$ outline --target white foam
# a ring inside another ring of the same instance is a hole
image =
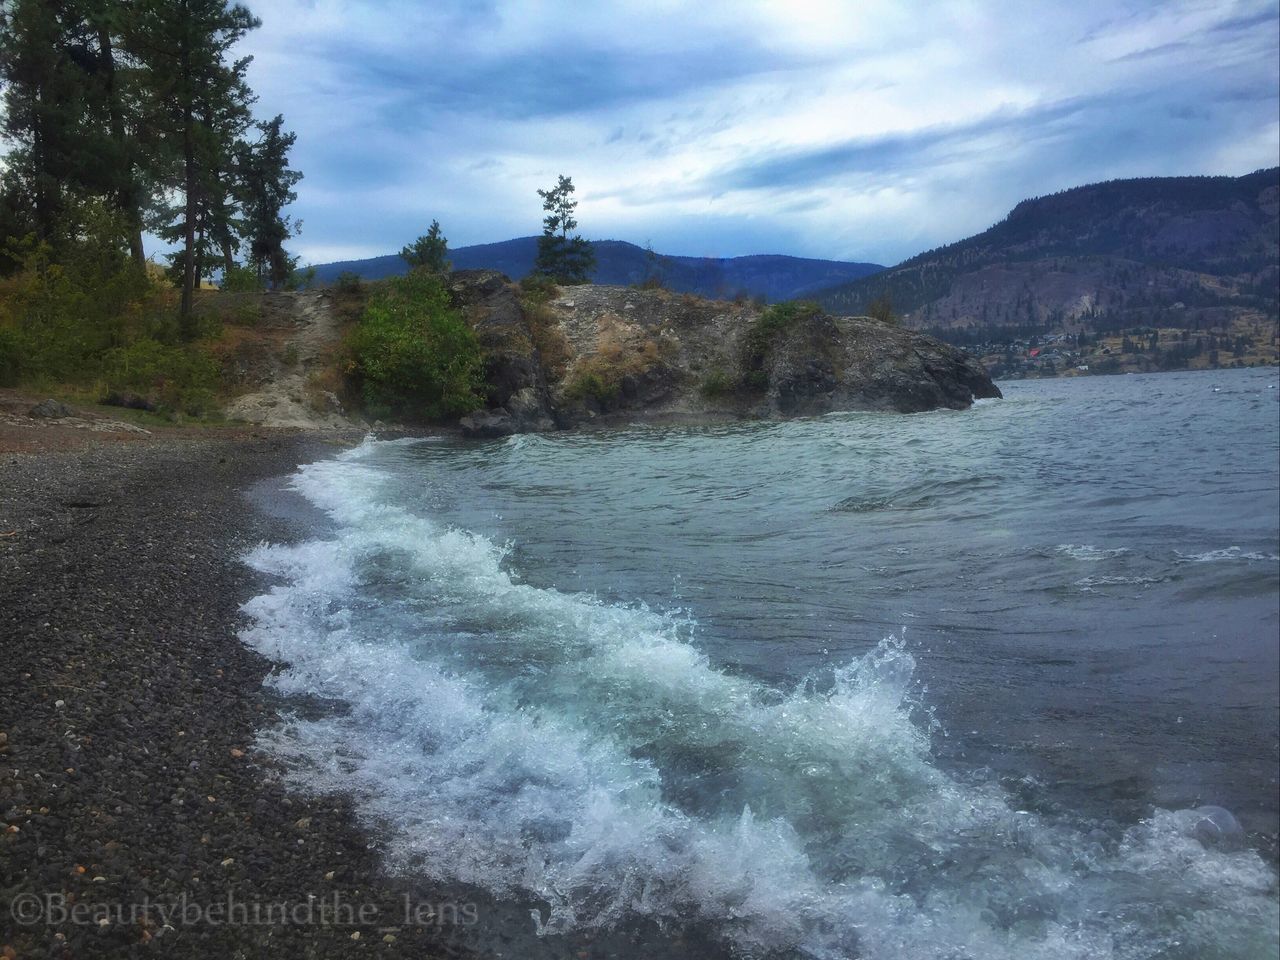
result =
[[[1185,554],[1175,550],[1177,563],[1246,562],[1275,562],[1280,561],[1280,556],[1244,550],[1236,545],[1227,548],[1211,550],[1195,554]]]
[[[1085,591],[1089,591],[1104,587],[1115,586],[1145,586],[1164,582],[1168,579],[1163,577],[1136,576],[1090,576],[1078,579],[1075,583]]]
[[[1118,849],[1011,807],[996,788],[952,780],[932,760],[927,719],[915,694],[913,655],[896,637],[827,677],[785,692],[715,668],[695,643],[696,624],[638,606],[620,606],[518,583],[504,567],[506,551],[480,536],[439,526],[386,500],[390,491],[371,444],[299,471],[294,485],[335,520],[334,539],[254,549],[248,562],[281,582],[247,604],[246,642],[283,665],[269,681],[284,694],[306,693],[345,702],[350,710],[313,720],[297,718],[263,735],[263,744],[289,762],[300,787],[355,792],[365,816],[389,828],[399,867],[546,902],[537,922],[544,932],[613,924],[629,915],[697,919],[713,924],[747,956],[794,948],[813,956],[1038,958],[1196,956],[1197,947],[1231,935],[1265,947],[1280,941],[1267,909],[1274,906],[1274,877],[1254,854],[1203,849],[1176,815],[1164,815],[1128,833]],[[1126,920],[1113,907],[1126,897],[1132,908]]]
[[[1073,544],[1066,543],[1057,545],[1055,549],[1058,553],[1075,560],[1086,562],[1096,562],[1115,558],[1129,553],[1128,548],[1121,547],[1113,548],[1102,548],[1088,544]]]

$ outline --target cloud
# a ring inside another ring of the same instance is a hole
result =
[[[293,163],[305,173],[295,211],[307,230],[295,244],[308,259],[392,252],[438,217],[454,246],[535,233],[542,217],[536,191],[566,172],[578,186],[580,224],[586,235],[652,242],[662,252],[728,255],[767,252],[891,262],[983,229],[1026,196],[1120,176],[1243,172],[1275,163],[1280,147],[1276,3],[1248,0],[1225,4],[1085,0],[1069,5],[1031,0],[1010,17],[995,6],[808,0],[791,4],[622,0],[609,4],[372,0],[274,0],[255,4],[265,24],[243,42],[263,116],[281,112],[299,136]]]

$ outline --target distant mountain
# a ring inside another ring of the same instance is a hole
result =
[[[876,298],[886,295],[909,327],[978,334],[989,328],[1028,332],[1071,326],[1102,331],[1144,326],[1199,328],[1224,327],[1241,317],[1274,322],[1278,312],[1280,167],[1237,177],[1190,177],[1119,180],[1081,187],[1019,203],[1005,219],[981,234],[917,256],[877,274],[822,291],[815,296],[832,314],[861,315]]]
[[[793,299],[883,270],[878,264],[810,259],[778,255],[760,255],[731,258],[707,258],[659,255],[624,241],[605,240],[593,242],[598,264],[592,279],[597,284],[627,285],[640,283],[652,275],[660,278],[667,289],[713,297],[762,296],[770,301]],[[448,251],[455,269],[491,268],[517,279],[531,272],[536,256],[537,237],[525,237],[502,242],[462,247]],[[342,272],[353,272],[369,280],[405,273],[406,263],[396,254],[367,259],[323,264],[315,266],[317,282],[332,283]]]

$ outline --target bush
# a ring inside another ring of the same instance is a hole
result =
[[[735,385],[732,378],[722,370],[717,369],[708,374],[700,386],[700,392],[704,398],[711,399],[725,396],[733,392]]]
[[[316,274],[315,267],[310,265],[304,268],[292,267],[282,287],[287,291],[311,290],[315,282]]]
[[[78,248],[67,248],[58,264],[53,262],[50,247],[32,243],[11,245],[10,251],[19,251],[23,269],[0,282],[0,384],[44,386],[103,384],[110,390],[125,390],[150,396],[169,409],[202,415],[212,410],[220,369],[199,344],[183,344],[172,290],[154,286],[122,255],[112,255],[108,244],[89,238]],[[202,335],[212,335],[219,326],[217,318],[203,316],[197,322]]]
[[[528,303],[539,304],[544,304],[559,294],[559,287],[553,278],[541,273],[533,272],[521,279],[520,284],[525,299]]]
[[[439,278],[421,270],[390,280],[369,302],[351,338],[352,361],[350,372],[359,385],[366,406],[417,419],[432,420],[463,414],[481,405],[483,358],[477,339],[459,311],[451,307],[446,288]]]
[[[225,291],[241,293],[262,291],[266,288],[255,270],[247,266],[233,265],[231,269],[224,271],[219,288]]]
[[[334,285],[336,292],[349,295],[358,295],[364,292],[363,279],[353,271],[342,271],[336,279]]]
[[[577,375],[565,390],[566,397],[573,400],[593,399],[603,408],[608,409],[620,394],[620,385],[607,379],[598,372],[588,371]]]
[[[20,361],[21,347],[19,338],[15,331],[0,328],[0,387],[10,387],[18,384],[21,374],[21,365]]]
[[[867,307],[867,316],[881,323],[891,326],[901,326],[901,320],[894,311],[889,293],[882,293],[871,301]]]
[[[175,346],[144,338],[135,341],[126,347],[112,348],[103,357],[102,374],[111,389],[131,391],[155,398],[162,407],[201,417],[213,409],[215,392],[219,379],[219,367],[203,350],[194,346]]]
[[[768,375],[764,368],[769,353],[776,338],[799,322],[818,316],[822,313],[820,305],[811,301],[789,301],[771,306],[764,310],[748,330],[744,338],[742,352],[743,374],[741,384],[744,389],[758,392],[768,389]]]

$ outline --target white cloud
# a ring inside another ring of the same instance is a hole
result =
[[[678,254],[776,252],[890,262],[987,227],[1022,197],[1115,176],[1240,172],[1275,163],[1278,151],[1276,9],[1273,3],[1059,4],[844,2],[686,4],[671,2],[496,4],[274,0],[255,5],[265,24],[245,41],[262,116],[282,112],[299,137],[294,163],[305,172],[296,212],[306,227],[296,246],[311,260],[392,252],[438,217],[454,246],[538,232],[542,210],[534,190],[567,172],[579,187],[581,229],[589,236],[628,239]]]

